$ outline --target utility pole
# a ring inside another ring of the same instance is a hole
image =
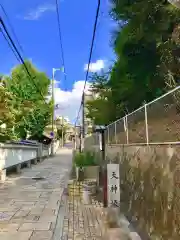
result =
[[[52,84],[51,82],[52,90],[52,100],[53,104],[52,115],[52,137],[51,150],[51,154],[54,155],[54,112],[55,106],[54,91],[54,78],[55,70],[53,67],[52,76]]]
[[[64,145],[64,117],[62,115],[62,148]]]
[[[85,135],[85,92],[83,92],[82,101],[82,132],[81,147],[81,151],[84,147]]]
[[[76,150],[77,144],[76,131],[76,124],[74,127],[74,150]]]
[[[51,84],[52,88],[52,100],[53,104],[52,115],[52,139],[51,150],[51,154],[54,155],[54,136],[55,138],[54,129],[54,117],[55,113],[54,115],[55,108],[55,104],[54,91],[54,81],[55,73],[56,71],[60,71],[62,70],[58,68],[58,69],[53,68],[52,71],[52,80]]]

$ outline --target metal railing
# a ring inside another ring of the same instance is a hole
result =
[[[174,89],[158,98],[148,103],[129,114],[126,115],[122,118],[114,122],[107,126],[106,142],[109,144],[157,144],[162,143],[166,144],[169,143],[173,144],[180,143],[180,85]]]
[[[166,144],[175,144],[180,143],[180,86],[179,86],[158,98],[142,106],[133,112],[126,115],[120,119],[108,125],[106,131],[105,136],[105,140],[107,144]],[[84,145],[97,145],[98,141],[97,134],[93,134],[93,135],[85,140],[86,144]]]

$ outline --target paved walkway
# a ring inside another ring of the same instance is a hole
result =
[[[0,240],[48,240],[53,239],[53,234],[57,223],[57,219],[64,187],[69,176],[69,172],[71,168],[71,150],[63,149],[53,158],[47,159],[37,165],[33,165],[31,169],[25,168],[23,169],[21,175],[14,174],[9,176],[5,184],[0,187]],[[38,180],[32,179],[33,177],[37,178],[39,177],[42,179]]]
[[[66,199],[65,210],[63,224],[62,235],[62,239],[64,240],[68,239],[69,240],[91,240],[102,239],[102,235],[104,224],[103,217],[103,205],[97,201],[92,199],[92,200],[91,204],[83,204],[81,190],[78,185],[75,184],[77,183],[71,183],[73,184],[69,184],[68,191],[68,195]]]
[[[21,174],[16,174],[10,175],[5,183],[0,188],[0,240],[83,240],[92,240],[103,239],[102,235],[104,231],[103,208],[102,203],[92,199],[92,203],[87,205],[82,202],[81,190],[79,186],[73,181],[66,190],[67,183],[69,179],[69,175],[72,163],[72,151],[67,149],[63,149],[53,158],[46,159],[42,162],[32,166],[30,169],[26,168],[23,169]],[[131,239],[138,239],[132,232]],[[126,240],[126,238],[121,239]]]

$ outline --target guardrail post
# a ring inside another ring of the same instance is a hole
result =
[[[124,124],[124,129],[126,136],[126,143],[129,144],[129,137],[128,132],[128,128],[127,115],[123,118]]]
[[[146,136],[146,142],[148,146],[149,143],[149,139],[148,126],[147,113],[147,104],[144,105],[145,115],[145,122]]]
[[[128,124],[127,115],[125,116],[126,122],[126,130],[127,140],[127,144],[129,144],[129,137],[128,128]]]

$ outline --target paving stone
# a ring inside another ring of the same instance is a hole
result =
[[[55,214],[55,209],[53,208],[54,209],[50,208],[45,208],[42,212],[41,216],[42,215],[47,216],[54,216]]]
[[[15,213],[17,214],[14,214],[14,218],[18,217],[22,217],[21,218],[25,217],[29,214],[29,210],[20,210]]]
[[[36,215],[28,215],[24,218],[24,222],[37,222],[40,218],[40,216]]]
[[[33,231],[33,233],[31,237],[30,236],[30,240],[50,240],[52,236],[53,232],[51,231]]]
[[[0,231],[0,239],[5,240],[29,240],[33,232],[31,231],[27,231],[29,232],[20,232],[22,233],[18,232],[2,233]]]
[[[19,229],[19,231],[23,231],[34,230],[43,230],[45,231],[50,229],[50,227],[51,223],[45,222],[38,222],[34,223],[23,223]]]
[[[7,177],[7,181],[0,187],[0,211],[5,213],[6,215],[0,219],[0,239],[5,240],[30,240],[41,239],[48,240],[51,233],[56,228],[56,220],[59,208],[61,196],[63,192],[63,187],[67,180],[68,172],[71,167],[71,159],[72,155],[70,150],[60,150],[60,154],[52,158],[50,158],[36,165],[32,165],[32,168],[23,168],[20,175],[13,174]],[[44,181],[37,181],[30,179],[37,176],[42,176],[47,179]]]
[[[9,221],[15,213],[13,211],[12,213],[8,212],[1,212],[0,215],[0,224],[2,222]]]
[[[20,225],[21,224],[11,223],[13,224],[9,223],[0,223],[0,232],[6,232],[17,231],[19,229]]]
[[[19,224],[23,222],[24,220],[24,218],[20,217],[18,218],[12,218],[9,222],[10,224],[13,223]]]
[[[42,222],[40,221],[45,222],[56,222],[57,217],[55,216],[40,216],[39,221]]]
[[[101,237],[101,229],[100,231],[101,226],[99,223],[102,220],[100,219],[98,223],[97,220],[96,208],[91,205],[86,206],[82,203],[80,195],[79,197],[73,197],[69,196],[68,198],[67,196],[67,205],[66,214],[64,220],[63,236],[68,235],[68,239],[74,239],[81,240],[90,238],[92,240],[94,236],[95,237]],[[94,224],[97,222],[98,224]]]
[[[56,222],[51,222],[51,225],[49,230],[54,231],[54,230],[56,226]]]

